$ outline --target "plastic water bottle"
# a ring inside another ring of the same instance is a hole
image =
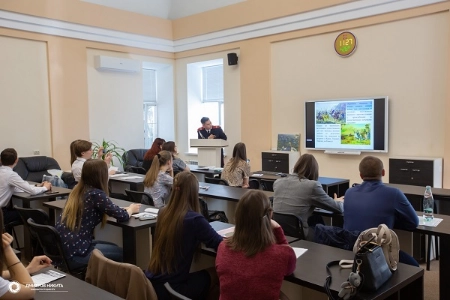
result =
[[[433,219],[434,199],[431,191],[431,187],[426,185],[426,189],[424,194],[423,203],[423,212],[424,224],[431,223]]]

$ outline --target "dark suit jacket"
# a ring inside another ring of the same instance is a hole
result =
[[[209,134],[204,127],[202,127],[198,128],[197,133],[198,131],[198,139],[207,139],[211,134],[215,135],[215,139],[220,139],[227,140],[227,137],[220,126],[212,126],[212,127]]]

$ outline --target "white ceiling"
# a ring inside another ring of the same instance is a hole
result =
[[[203,12],[246,1],[247,0],[81,0],[83,1],[128,11],[167,19],[175,19]]]

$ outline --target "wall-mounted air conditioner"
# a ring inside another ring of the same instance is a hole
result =
[[[94,59],[95,61],[95,68],[100,71],[122,72],[133,73],[137,73],[141,71],[142,67],[141,62],[137,60],[121,58],[105,56],[101,55],[96,55]]]

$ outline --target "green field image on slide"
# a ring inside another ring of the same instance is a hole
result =
[[[370,145],[370,124],[342,124],[341,127],[341,144],[362,145]]]

